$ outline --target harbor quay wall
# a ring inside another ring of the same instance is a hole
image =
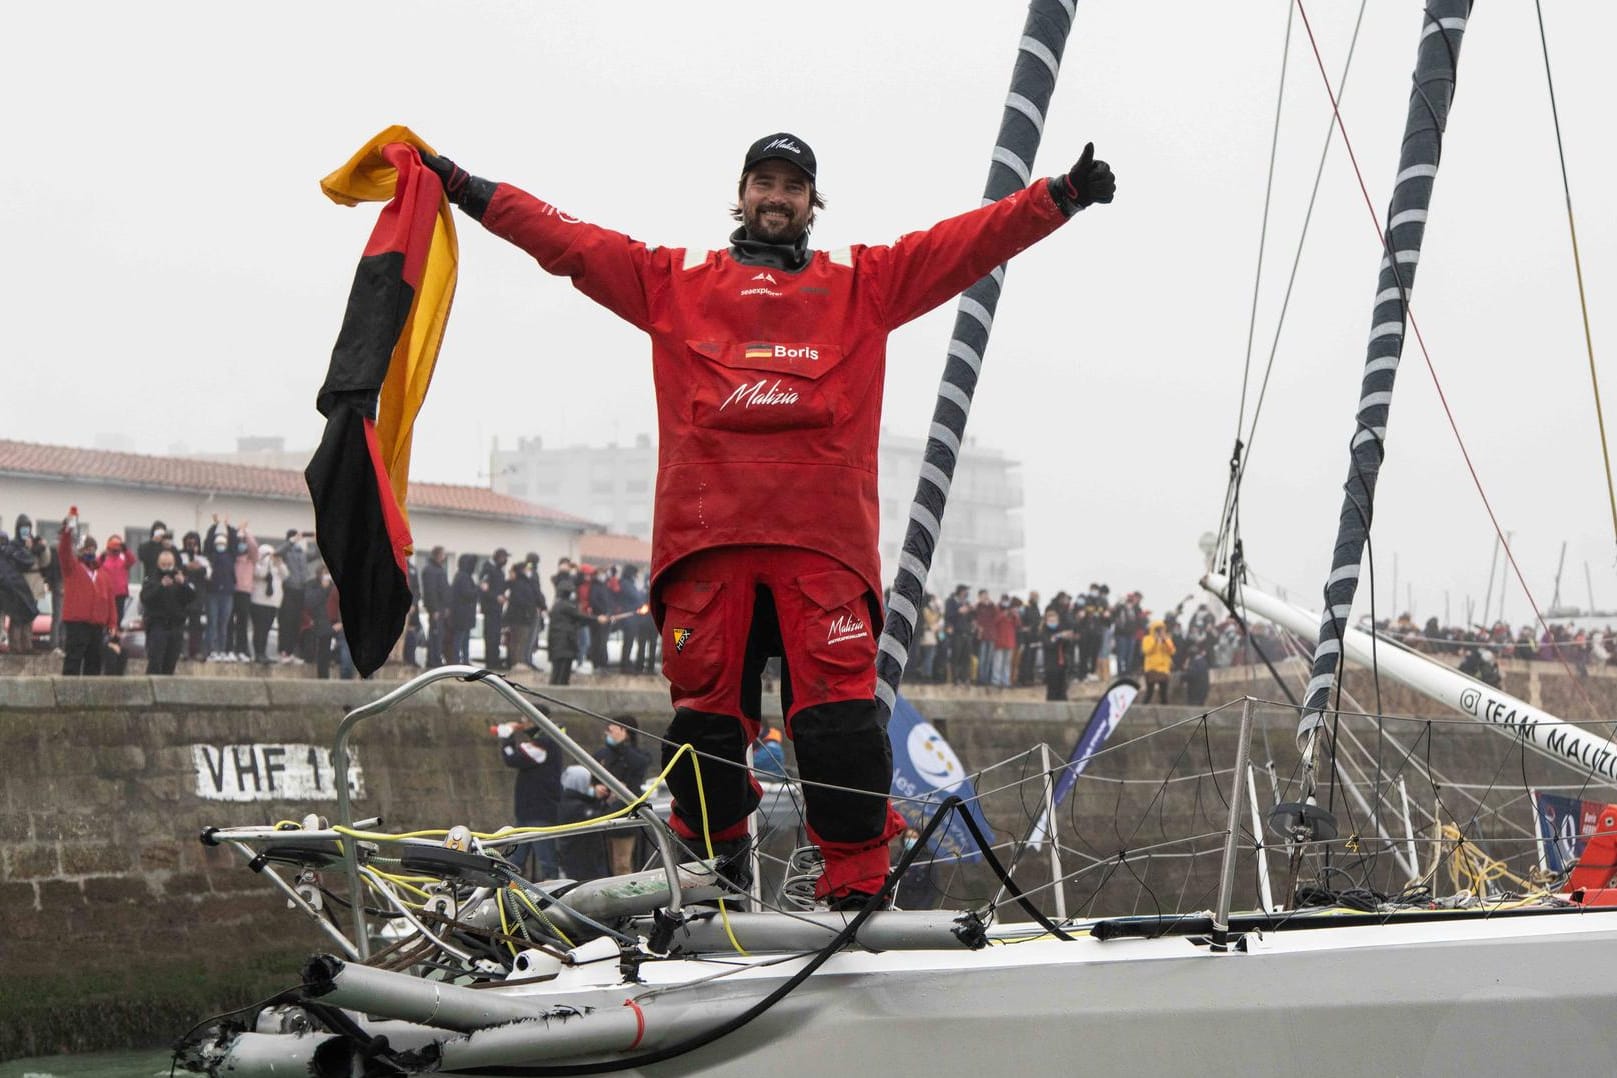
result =
[[[0,679],[0,1058],[166,1044],[196,1021],[294,986],[304,958],[334,945],[231,848],[200,843],[202,829],[337,815],[329,749],[342,716],[397,684],[279,678],[67,678],[40,676]],[[1069,914],[1124,915],[1210,907],[1215,893],[1241,706],[1228,704],[1211,712],[1179,706],[1135,707],[1056,817]],[[356,727],[350,742],[356,763],[355,816],[382,816],[387,831],[465,825],[490,831],[509,821],[513,773],[502,764],[489,726],[521,716],[486,686],[440,682]],[[915,693],[918,708],[942,731],[967,772],[975,772],[986,820],[1001,842],[1024,835],[1040,810],[1040,743],[1059,765],[1088,717],[1094,699],[1048,704],[1028,693],[952,695],[928,685]],[[543,690],[597,714],[634,714],[650,734],[661,734],[670,716],[665,688],[645,681]],[[1454,735],[1449,723],[1429,739],[1432,764],[1464,776],[1508,773],[1516,791],[1533,760],[1516,769],[1507,738]],[[1292,715],[1259,706],[1253,756],[1260,769],[1271,760],[1283,787],[1296,770]],[[938,865],[929,874],[945,905],[985,904],[999,884],[981,865]],[[1022,857],[1014,876],[1046,913],[1055,909],[1049,847]],[[581,744],[600,744],[600,721],[545,704]],[[1215,684],[1215,700],[1277,695],[1271,686],[1228,680]],[[1256,901],[1250,852],[1237,873],[1237,904]],[[1586,687],[1614,714],[1617,679],[1594,678]],[[1546,673],[1539,688],[1546,704],[1565,688]],[[1268,781],[1260,778],[1259,803],[1273,801]],[[1433,799],[1412,780],[1410,797]],[[1002,917],[1025,917],[1007,901]]]

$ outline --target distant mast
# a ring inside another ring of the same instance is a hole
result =
[[[1382,462],[1393,386],[1405,338],[1407,302],[1411,293],[1457,73],[1458,56],[1472,0],[1429,0],[1425,10],[1399,165],[1383,234],[1383,256],[1377,283],[1368,348],[1350,452],[1350,463],[1330,572],[1324,587],[1324,607],[1298,734],[1310,771],[1318,750],[1319,734],[1341,659],[1342,640],[1355,597],[1365,543],[1373,516],[1374,489]]]
[[[966,425],[1006,268],[1002,265],[967,289],[961,297],[935,408],[878,650],[876,696],[890,715],[905,668]],[[1034,179],[1033,164],[1075,12],[1076,0],[1031,0],[984,192],[984,205],[1026,188]]]

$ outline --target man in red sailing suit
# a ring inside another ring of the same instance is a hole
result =
[[[1072,171],[892,243],[815,252],[806,245],[819,197],[815,156],[802,139],[784,132],[760,139],[746,152],[733,216],[741,223],[724,251],[657,248],[580,220],[514,187],[473,177],[446,159],[423,154],[452,203],[651,337],[660,434],[650,590],[675,712],[664,760],[686,742],[701,753],[701,795],[688,755],[669,775],[675,831],[694,840],[706,827],[718,847],[734,852],[743,841],[760,789],[744,769],[746,749],[759,733],[761,671],[769,656],[782,657],[782,706],[804,784],[808,831],[826,861],[817,893],[835,908],[853,908],[879,890],[889,868],[888,843],[905,826],[888,805],[892,757],[873,690],[879,606],[877,451],[887,336],[891,331],[946,301],[1093,202],[1110,202],[1116,181],[1089,146]]]

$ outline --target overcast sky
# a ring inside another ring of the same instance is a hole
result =
[[[379,128],[403,122],[476,174],[516,183],[577,215],[659,245],[721,246],[742,151],[759,134],[787,128],[814,146],[829,207],[815,233],[816,246],[885,242],[978,202],[1026,7],[1010,0],[878,4],[424,3],[361,4],[27,4],[10,9],[0,59],[5,188],[6,437],[87,446],[114,434],[139,452],[230,450],[237,435],[284,435],[289,446],[313,446],[322,427],[313,405],[375,207],[339,208],[320,195],[317,182]],[[1081,0],[1037,167],[1063,172],[1089,139],[1120,176],[1116,203],[1090,211],[1012,264],[968,432],[1024,463],[1029,583],[1048,593],[1101,578],[1161,609],[1195,588],[1199,535],[1216,527],[1236,425],[1287,6],[1284,2]],[[1474,462],[1540,603],[1549,603],[1560,542],[1570,542],[1562,600],[1586,604],[1585,561],[1600,605],[1617,609],[1617,562],[1533,4],[1481,3],[1463,44],[1457,93],[1413,307]],[[602,444],[655,426],[646,340],[464,218],[460,286],[435,382],[416,429],[414,478],[481,485],[492,439]],[[1380,248],[1340,144],[1333,148],[1255,443],[1243,500],[1246,549],[1256,571],[1307,602],[1329,568]],[[1413,341],[1400,374],[1373,538],[1381,613],[1412,590],[1416,613],[1460,616],[1485,594],[1492,532]],[[1610,103],[1617,98],[1617,4],[1544,0],[1607,415],[1617,414],[1609,308],[1617,277]],[[1345,120],[1380,214],[1395,170],[1421,16],[1415,3],[1371,0],[1346,93]],[[1301,22],[1294,26],[1254,357],[1253,388],[1263,370],[1329,111]],[[885,424],[924,435],[953,317],[952,303],[891,338]],[[1307,7],[1333,79],[1345,57],[1357,3],[1314,0]],[[1505,613],[1520,621],[1527,601],[1513,586]]]

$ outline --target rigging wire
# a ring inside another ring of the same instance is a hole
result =
[[[1245,351],[1242,386],[1236,433],[1239,441],[1244,423],[1244,414],[1255,332],[1275,174],[1286,77],[1288,67],[1293,19],[1293,10],[1288,0],[1285,32],[1277,90],[1262,213]]]
[[[1459,448],[1468,471],[1507,559],[1533,611],[1536,622],[1548,633],[1549,626],[1512,551],[1481,481],[1441,382],[1408,297],[1408,293],[1378,216],[1342,118],[1338,97],[1332,92],[1321,54],[1302,0],[1295,0],[1327,93],[1331,98],[1334,121],[1340,130],[1365,205],[1403,295],[1404,312],[1434,386],[1445,416]],[[1590,712],[1598,720],[1599,710],[1586,688],[1575,676],[1561,648],[1552,639],[1552,647],[1558,660],[1569,675]],[[1617,733],[1617,722],[1608,724],[1613,733]]]
[[[1218,563],[1222,564],[1228,541],[1239,542],[1239,493],[1277,356],[1280,341],[1300,267],[1300,263],[1316,205],[1331,144],[1335,134],[1334,120],[1329,120],[1278,314],[1250,425],[1246,427],[1243,441],[1243,423],[1238,419],[1235,450],[1231,462],[1232,478],[1220,527]],[[1348,76],[1352,66],[1368,0],[1361,1],[1337,85],[1338,101],[1344,95]],[[1242,418],[1245,410],[1252,341],[1250,325],[1246,365],[1244,369],[1240,405]],[[1288,55],[1293,11],[1288,0],[1287,41]],[[1264,228],[1267,228],[1268,190],[1266,186]],[[1262,244],[1260,240],[1259,275],[1262,267]],[[1277,101],[1276,132],[1278,137],[1279,106]],[[1272,151],[1270,178],[1272,184],[1274,162]],[[1256,307],[1256,281],[1254,287],[1254,314]],[[1285,73],[1285,63],[1283,59],[1282,81]]]
[[[1615,537],[1617,537],[1617,492],[1613,485],[1612,469],[1596,368],[1585,286],[1582,270],[1565,153],[1555,93],[1541,4],[1540,0],[1534,0],[1558,155],[1560,171],[1567,210],[1567,218],[1590,374]]]

